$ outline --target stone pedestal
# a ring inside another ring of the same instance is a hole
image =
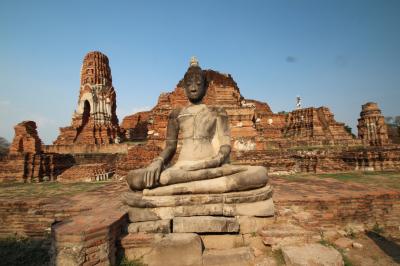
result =
[[[274,222],[274,205],[272,199],[272,187],[268,185],[261,188],[240,192],[235,192],[219,194],[194,194],[163,196],[144,196],[140,193],[129,192],[123,196],[125,203],[130,206],[128,211],[130,223],[127,229],[128,234],[121,239],[121,246],[128,260],[139,260],[150,266],[159,265],[167,265],[169,261],[176,265],[251,265],[254,261],[254,250],[264,247],[262,240],[258,235],[262,228]]]

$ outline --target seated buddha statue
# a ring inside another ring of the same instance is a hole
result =
[[[220,107],[208,106],[202,102],[207,90],[207,80],[202,70],[198,64],[197,60],[192,60],[183,80],[185,94],[189,101],[187,107],[174,109],[169,116],[166,137],[166,146],[159,156],[146,168],[130,171],[127,176],[127,182],[132,191],[143,191],[143,195],[150,196],[157,196],[186,194],[223,193],[248,190],[265,186],[268,182],[267,171],[263,166],[253,166],[233,165],[229,164],[231,148],[230,141],[230,132],[228,116],[225,110]],[[175,164],[167,168],[177,149],[179,135],[182,142],[179,156]]]

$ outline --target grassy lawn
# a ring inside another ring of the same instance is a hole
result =
[[[50,243],[49,239],[43,240],[35,240],[24,238],[21,239],[17,238],[9,238],[5,239],[0,239],[0,256],[1,258],[0,265],[21,265],[40,266],[49,265],[50,257],[48,251],[50,247]]]
[[[387,188],[398,189],[400,190],[400,172],[388,171],[382,172],[351,172],[341,173],[323,174],[319,174],[305,173],[286,176],[282,177],[289,180],[297,180],[313,178],[321,178],[319,179],[330,178],[335,179],[339,181],[346,182],[351,182],[364,184]]]
[[[65,196],[69,196],[97,189],[105,186],[111,183],[110,181],[104,181],[102,182],[93,182],[65,183],[53,182],[31,183],[0,183],[0,198],[5,197],[10,198],[10,196],[15,198],[22,197],[44,197]]]

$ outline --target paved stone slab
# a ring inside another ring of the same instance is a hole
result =
[[[145,265],[152,266],[163,266],[167,265],[182,266],[202,266],[202,245],[200,237],[196,234],[190,233],[172,233],[164,236],[160,239],[155,240],[153,239],[149,246],[135,247],[128,248],[124,246],[125,250],[125,255],[129,261],[130,260],[140,259]]]
[[[223,217],[201,216],[195,216],[193,217],[177,217],[173,219],[173,232],[182,233],[188,232],[205,233],[224,233],[239,232],[239,224],[236,218]]]
[[[274,221],[275,221],[273,217],[260,217],[244,216],[240,216],[238,217],[240,228],[240,233],[243,234],[249,234],[256,233],[260,231],[266,226],[274,223]]]
[[[165,233],[163,234],[171,233],[171,220],[158,220],[156,221],[138,222],[134,223],[130,223],[128,227],[128,232],[131,233],[145,232],[148,233]]]
[[[240,266],[253,265],[254,257],[249,247],[241,247],[237,248],[224,250],[205,250],[203,254],[203,266]]]
[[[161,220],[160,216],[155,212],[151,209],[143,208],[138,208],[130,207],[128,211],[129,220],[132,222],[137,222],[150,221]]]
[[[223,215],[226,216],[252,216],[269,217],[274,216],[275,209],[274,208],[274,204],[272,198],[267,200],[263,201],[248,203],[228,204],[224,204],[223,209]]]
[[[282,251],[285,262],[287,266],[307,266],[311,265],[332,266],[343,266],[344,264],[341,254],[338,251],[331,247],[327,247],[320,244],[306,244],[308,245],[294,246],[290,246],[282,247]]]
[[[242,236],[243,235],[200,235],[201,238],[205,249],[230,249],[244,246],[244,240]]]

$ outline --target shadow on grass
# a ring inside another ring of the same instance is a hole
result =
[[[11,238],[0,239],[0,265],[6,265],[10,266],[23,265],[38,266],[49,265],[50,261],[50,257],[48,252],[50,248],[50,240],[34,240],[26,238],[21,238],[9,237]]]
[[[378,247],[389,256],[397,263],[400,263],[400,245],[384,237],[377,233],[372,231],[368,231],[367,234],[368,237],[373,240]]]

